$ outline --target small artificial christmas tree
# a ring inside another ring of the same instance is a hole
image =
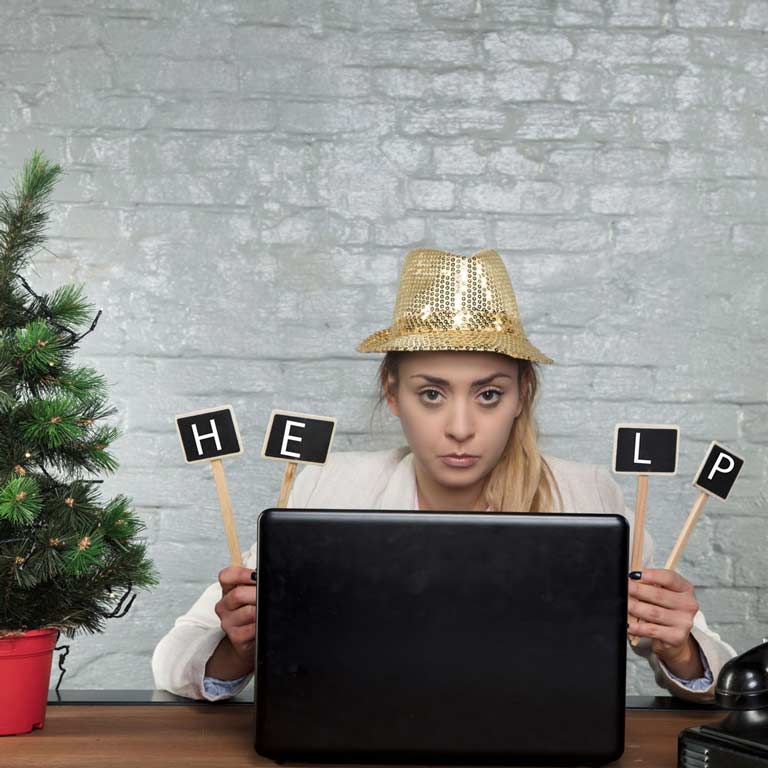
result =
[[[92,633],[104,630],[104,619],[126,615],[136,595],[124,606],[133,588],[146,588],[159,583],[143,542],[134,538],[146,526],[130,509],[130,500],[122,494],[104,503],[99,499],[98,480],[83,475],[116,471],[118,463],[106,449],[120,434],[116,428],[99,422],[116,411],[107,407],[106,379],[91,368],[73,366],[72,359],[82,338],[95,329],[101,310],[88,330],[78,336],[76,330],[87,324],[92,306],[83,300],[81,287],[66,285],[49,295],[37,295],[20,274],[45,240],[48,199],[62,169],[35,151],[15,183],[15,195],[0,194],[0,639],[35,629],[57,629],[71,639],[79,629]]]

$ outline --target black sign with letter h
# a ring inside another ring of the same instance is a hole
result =
[[[206,409],[175,416],[178,433],[186,462],[190,463],[243,454],[242,443],[232,406],[227,405],[212,409]]]

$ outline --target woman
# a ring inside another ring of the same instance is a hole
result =
[[[411,250],[403,264],[392,325],[369,336],[356,347],[360,352],[386,352],[378,372],[379,398],[400,421],[407,445],[381,451],[330,453],[325,465],[305,465],[297,476],[286,506],[293,507],[549,512],[601,512],[626,516],[632,537],[634,514],[625,506],[622,491],[606,467],[562,459],[539,452],[533,407],[538,388],[537,364],[554,362],[526,339],[510,280],[499,254],[490,248],[465,257],[433,249]],[[189,697],[213,701],[234,696],[246,686],[253,672],[256,611],[256,542],[244,557],[245,566],[223,568],[218,578],[158,644],[151,660],[156,687]],[[652,567],[653,539],[645,533],[642,571],[628,574],[628,632],[641,640],[632,650],[647,659],[660,686],[682,699],[712,701],[716,679],[723,664],[737,652],[709,628],[698,606],[692,584],[675,571]]]

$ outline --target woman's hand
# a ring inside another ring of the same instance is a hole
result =
[[[229,640],[235,653],[244,660],[253,662],[255,645],[257,592],[255,581],[252,577],[253,569],[247,567],[229,566],[219,572],[218,579],[222,589],[222,598],[215,604],[215,612],[219,616],[221,625]]]
[[[642,571],[640,580],[629,579],[628,610],[628,634],[652,638],[652,650],[676,676],[686,679],[694,679],[703,675],[704,671],[698,651],[698,644],[691,634],[694,617],[699,609],[699,604],[695,597],[693,585],[673,569],[648,569]]]

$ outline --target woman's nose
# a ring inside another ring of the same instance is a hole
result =
[[[446,431],[452,438],[458,442],[464,442],[474,434],[471,416],[468,406],[461,404],[457,404],[452,407],[449,413],[449,418],[446,427]]]

